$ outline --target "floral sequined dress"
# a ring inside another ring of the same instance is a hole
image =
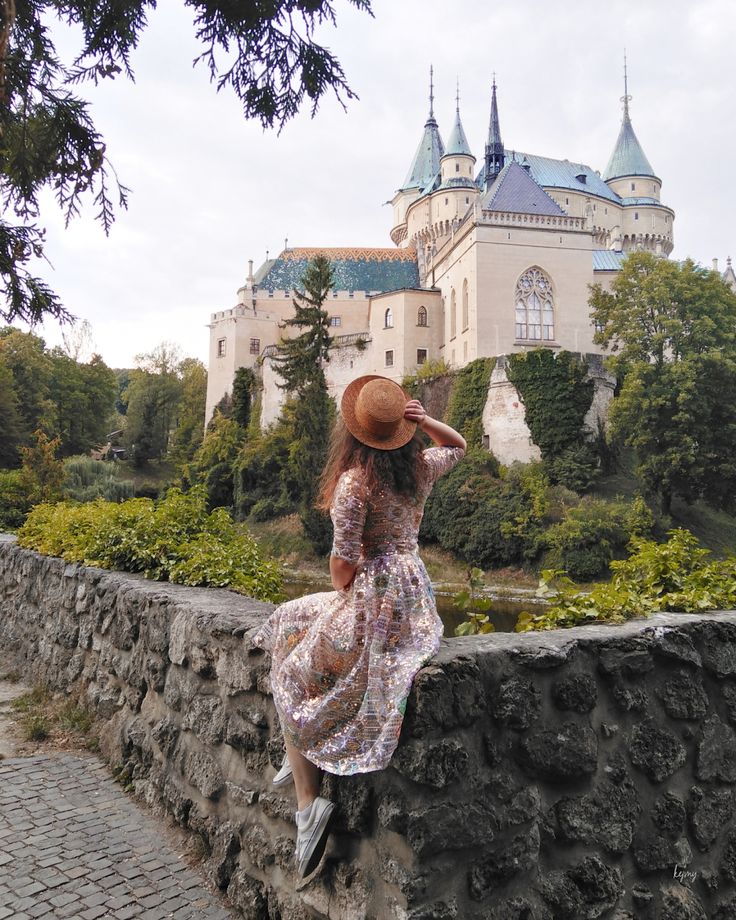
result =
[[[424,663],[437,653],[443,631],[428,574],[417,552],[417,536],[426,500],[437,478],[454,466],[464,455],[462,448],[432,447],[424,450],[425,472],[418,480],[416,495],[406,498],[387,488],[370,494],[359,467],[344,472],[338,482],[330,509],[335,532],[332,554],[358,566],[350,588],[308,595],[279,605],[253,636],[254,644],[271,651],[271,688],[284,735],[309,760],[328,772],[343,775],[385,769],[396,747],[412,680]]]

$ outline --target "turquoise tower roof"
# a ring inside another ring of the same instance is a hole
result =
[[[624,109],[622,124],[614,149],[602,178],[606,181],[627,176],[640,176],[657,177],[640,144],[632,126],[629,111],[629,102],[631,98],[628,93],[627,72],[625,59],[624,68],[624,84],[625,92],[622,98]]]
[[[430,68],[430,107],[429,116],[425,124],[423,134],[406,178],[400,190],[423,189],[431,182],[440,170],[440,160],[444,153],[444,146],[433,111],[433,93],[432,70]]]
[[[454,125],[450,135],[445,153],[446,156],[453,155],[458,156],[460,155],[473,156],[462,125],[459,107],[459,88],[456,98],[456,116]]]

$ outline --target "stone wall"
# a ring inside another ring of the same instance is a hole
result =
[[[599,917],[620,920],[730,920],[736,913],[736,613],[663,615],[618,626],[587,627],[542,634],[505,634],[444,641],[439,655],[416,678],[399,747],[387,771],[348,778],[326,778],[323,792],[338,801],[340,815],[321,876],[297,892],[292,866],[294,793],[273,791],[269,782],[282,757],[282,744],[268,691],[268,659],[247,640],[269,607],[223,590],[191,589],[66,563],[0,543],[0,642],[29,679],[83,694],[104,720],[100,744],[105,757],[133,779],[137,791],[203,838],[209,873],[249,920],[299,920],[312,916],[343,920],[580,920]]]

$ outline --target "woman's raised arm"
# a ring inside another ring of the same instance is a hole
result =
[[[419,400],[412,399],[407,402],[405,410],[405,418],[411,421],[416,421],[419,427],[436,443],[440,446],[457,447],[465,450],[467,446],[465,439],[452,427],[428,416]]]

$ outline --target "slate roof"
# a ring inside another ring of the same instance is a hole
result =
[[[513,160],[505,165],[489,190],[481,200],[482,209],[486,210],[533,214],[541,214],[559,216],[566,214],[520,164]]]
[[[456,108],[456,116],[454,125],[447,144],[445,155],[462,155],[473,156],[463,128],[460,116],[459,108]]]
[[[531,168],[531,176],[541,186],[547,188],[558,188],[587,193],[620,204],[622,199],[609,188],[600,176],[590,167],[582,163],[539,156],[518,151],[505,150],[506,163],[515,160],[521,162],[526,158]],[[483,189],[485,180],[485,165],[476,178],[476,184]],[[584,175],[585,181],[578,179],[577,175]]]
[[[258,287],[272,291],[291,291],[301,287],[301,280],[309,261],[317,255],[324,255],[330,260],[335,280],[334,290],[385,292],[420,286],[419,275],[415,249],[346,247],[338,248],[302,248],[285,249],[277,258],[265,264],[256,276]]]
[[[400,189],[402,191],[416,188],[423,189],[432,181],[440,169],[440,160],[444,153],[444,146],[435,117],[431,113],[425,125],[423,134],[406,178]]]
[[[620,131],[612,155],[602,177],[607,180],[628,176],[656,176],[637,138],[630,120],[627,103],[624,109],[624,115]]]
[[[626,257],[626,253],[620,251],[602,250],[593,250],[593,271],[618,271],[621,269],[623,262]]]

